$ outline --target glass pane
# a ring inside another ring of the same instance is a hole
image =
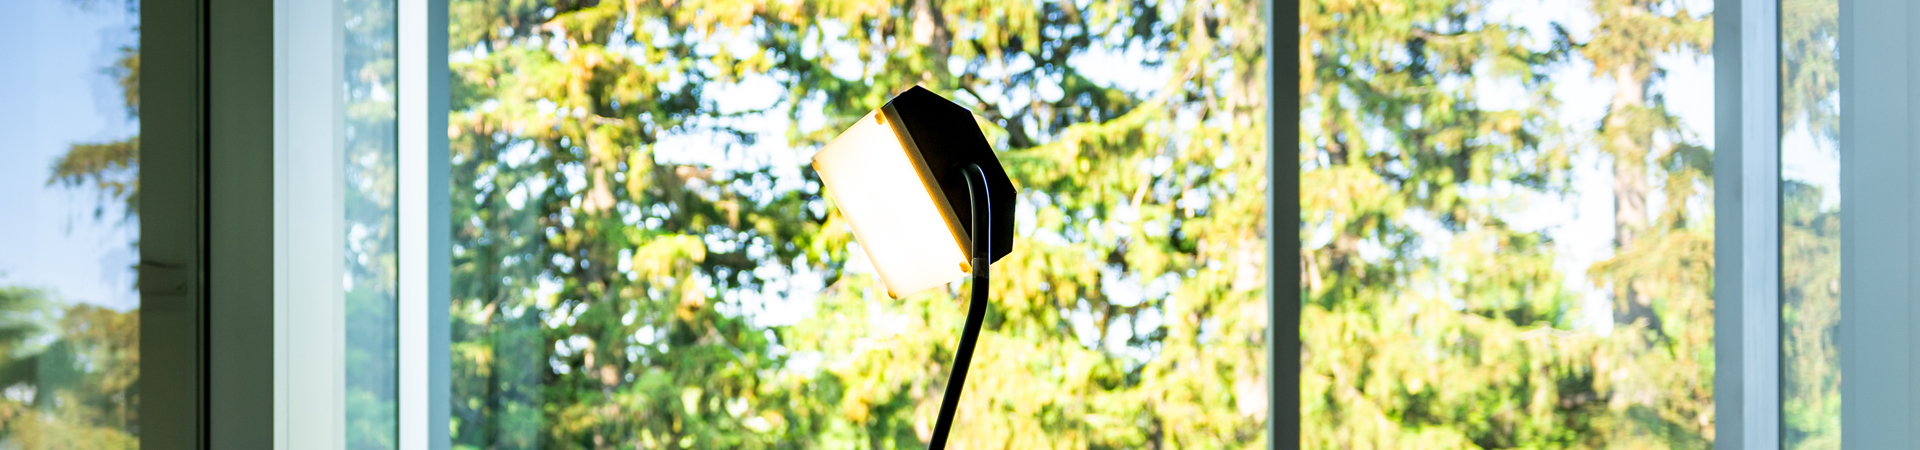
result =
[[[1713,118],[1710,0],[1528,0],[1309,0],[1302,5],[1302,218],[1303,448],[1711,448],[1715,435],[1713,392]]]
[[[993,296],[950,448],[1255,448],[1264,442],[1265,419],[1265,43],[1260,0],[1138,3],[1134,0],[907,2],[685,0],[677,3],[455,0],[452,7],[453,135],[453,431],[455,447],[920,448],[929,438],[965,313],[965,282],[891,301],[807,161],[823,144],[896,93],[919,83],[972,109],[1020,191],[1016,250],[993,266]]]
[[[349,449],[389,449],[398,447],[397,392],[397,200],[397,125],[395,39],[396,10],[394,0],[344,0],[343,92],[345,97],[344,137],[345,147],[344,211],[345,223],[345,298],[346,442]]]
[[[17,0],[0,2],[0,14],[9,24],[0,28],[0,65],[0,134],[8,138],[0,150],[0,269],[0,448],[43,449],[65,448],[126,449],[137,448],[139,391],[138,294],[135,288],[139,218],[136,214],[138,159],[138,2],[134,0]]]
[[[1780,132],[1781,296],[1781,360],[1782,444],[1787,449],[1839,449],[1841,445],[1841,368],[1839,346],[1841,245],[1840,212],[1840,106],[1838,62],[1839,0],[1781,0]]]

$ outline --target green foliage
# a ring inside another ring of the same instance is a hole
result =
[[[122,312],[81,304],[55,309],[55,302],[40,291],[21,287],[0,287],[0,393],[0,442],[31,449],[137,449],[137,441],[131,431],[138,428],[138,312]]]
[[[47,185],[59,184],[68,189],[89,188],[97,191],[101,201],[95,208],[93,214],[96,219],[104,218],[110,204],[119,203],[121,220],[133,220],[138,206],[137,185],[139,142],[137,136],[115,141],[73,144],[66,153],[56,160]],[[136,47],[121,47],[119,59],[106,71],[114,77],[123,94],[123,105],[129,118],[137,119],[139,102],[139,53]]]
[[[70,189],[89,188],[97,191],[101,201],[95,206],[93,214],[96,219],[104,218],[110,204],[119,203],[122,220],[130,220],[134,218],[138,203],[137,177],[139,145],[137,137],[111,142],[75,144],[55,162],[52,175],[46,184],[57,184]]]
[[[767,408],[760,397],[763,374],[773,368],[767,336],[740,317],[717,311],[720,293],[763,284],[754,268],[798,255],[803,223],[763,214],[763,207],[792,214],[801,210],[794,196],[761,203],[728,189],[733,181],[752,177],[656,163],[650,148],[663,133],[694,128],[703,115],[695,102],[701,89],[727,71],[697,65],[716,56],[701,47],[690,22],[694,10],[680,10],[676,20],[657,4],[561,4],[554,10],[522,2],[456,2],[451,26],[455,48],[472,58],[454,65],[454,139],[454,434],[458,447],[500,448],[699,445],[705,447],[763,447],[774,441],[747,428],[748,412]],[[647,49],[640,57],[607,48],[612,42]],[[728,250],[706,248],[706,235],[734,243]],[[747,243],[767,252],[765,261],[748,258]],[[646,12],[621,19],[627,7]],[[611,31],[624,25],[618,40]]]
[[[1263,224],[1262,29],[1256,3],[1033,2],[1029,1],[560,3],[470,0],[455,3],[457,219],[456,440],[469,446],[911,447],[925,440],[962,313],[950,290],[890,302],[877,292],[849,235],[807,171],[798,188],[778,188],[779,159],[745,150],[757,138],[711,100],[741,80],[769,76],[786,90],[769,112],[792,118],[787,144],[810,149],[905,86],[923,84],[976,110],[1029,207],[1014,255],[996,265],[996,294],[955,439],[966,447],[1241,448],[1262,445]],[[1530,46],[1516,27],[1486,16],[1483,1],[1313,2],[1303,5],[1303,229],[1306,446],[1313,447],[1700,447],[1711,441],[1711,218],[1692,205],[1710,197],[1710,157],[1644,87],[1658,80],[1655,55],[1703,51],[1710,22],[1683,9],[1645,2],[1595,2],[1601,22],[1589,41]],[[1621,210],[1617,257],[1590,268],[1592,282],[1613,287],[1623,320],[1609,336],[1575,326],[1578,311],[1547,235],[1507,224],[1522,194],[1566,190],[1573,153],[1602,151],[1616,160],[1616,193],[1635,200]],[[1545,71],[1578,55],[1625,87],[1595,134],[1560,127]],[[1159,88],[1136,91],[1095,82],[1074,57],[1131,47],[1169,76]],[[793,279],[815,276],[826,283],[810,318],[762,326],[747,298],[786,298]],[[663,139],[714,136],[706,158],[662,157]],[[1517,86],[1530,97],[1517,108],[1486,107],[1479,86]],[[1667,199],[1661,211],[1644,210],[1649,196]]]
[[[994,298],[954,438],[962,448],[1261,448],[1264,426],[1265,51],[1259,1],[1036,1],[457,0],[451,4],[454,279],[453,432],[457,448],[917,448],[929,433],[963,314],[954,289],[888,301],[812,173],[793,161],[898,91],[918,83],[974,109],[1016,182],[1024,209],[1015,254],[995,265]],[[1668,2],[1592,0],[1597,25],[1587,41],[1527,42],[1525,30],[1485,11],[1492,0],[1326,0],[1302,4],[1302,127],[1303,443],[1308,448],[1504,448],[1707,447],[1712,441],[1711,215],[1692,205],[1711,204],[1711,156],[1659,101],[1660,56],[1704,53],[1711,21]],[[1615,257],[1586,268],[1587,279],[1613,295],[1615,328],[1605,336],[1575,323],[1581,313],[1549,234],[1510,224],[1524,196],[1564,194],[1577,153],[1598,151],[1615,165]],[[1582,57],[1617,88],[1606,118],[1591,128],[1562,127],[1547,70]],[[134,198],[135,143],[75,146],[53,179]],[[368,128],[351,198],[356,212],[388,209],[391,164],[373,150],[392,130]],[[363,296],[385,296],[391,226],[374,213],[356,215],[369,259],[355,261]],[[1103,84],[1084,56],[1121,53],[1163,73],[1158,85],[1141,90]],[[749,79],[774,79],[784,92],[766,111],[723,110],[715,99]],[[390,120],[391,104],[362,90],[349,122],[362,128]],[[1789,243],[1832,222],[1787,206]],[[770,318],[755,306],[773,300],[811,303],[811,316]],[[784,136],[764,136],[747,123],[762,113],[791,118]],[[360,60],[349,77],[377,86],[392,62]],[[1514,86],[1524,95],[1517,106],[1499,107],[1482,92]],[[1793,316],[1837,311],[1814,294],[1806,305],[1782,305]],[[1789,403],[1788,426],[1814,429],[1793,412],[1838,406]],[[1817,71],[1783,77],[1793,86],[1833,82]],[[793,154],[769,155],[752,144],[782,137]],[[1785,273],[1795,286],[1821,286],[1822,274]],[[1812,341],[1787,357],[1833,351]],[[138,59],[126,58],[122,80],[137,80]],[[1782,99],[1787,105],[1824,105],[1825,97]],[[687,157],[687,137],[709,147]],[[1827,62],[1814,50],[1783,55]],[[386,408],[375,395],[356,410]],[[1831,251],[1792,243],[1786,251]],[[356,41],[371,52],[391,43]]]
[[[1795,262],[1782,265],[1782,333],[1782,359],[1785,373],[1782,378],[1782,417],[1786,447],[1794,449],[1840,449],[1840,359],[1836,332],[1841,313],[1840,300],[1840,215],[1836,207],[1821,207],[1821,188],[1804,183],[1788,181],[1782,183],[1782,260]]]
[[[1613,80],[1614,96],[1599,127],[1596,146],[1612,160],[1614,206],[1614,257],[1591,266],[1587,272],[1593,284],[1611,290],[1615,330],[1601,348],[1605,364],[1614,366],[1605,377],[1596,377],[1595,387],[1608,394],[1610,445],[1624,447],[1654,446],[1704,448],[1713,442],[1713,335],[1712,296],[1713,241],[1712,218],[1705,205],[1712,205],[1711,150],[1693,144],[1699,138],[1688,134],[1677,116],[1668,110],[1659,93],[1665,70],[1658,65],[1659,56],[1705,55],[1711,47],[1711,20],[1694,14],[1681,1],[1595,0],[1590,5],[1599,22],[1588,41],[1576,46],[1594,66],[1594,75]]]
[[[1577,446],[1597,437],[1592,425],[1579,417],[1593,415],[1591,372],[1594,337],[1574,331],[1574,298],[1552,266],[1552,243],[1539,233],[1515,230],[1503,221],[1513,188],[1551,190],[1564,186],[1570,150],[1556,143],[1543,65],[1556,55],[1524,46],[1519,29],[1483,19],[1484,2],[1418,1],[1392,3],[1393,9],[1371,2],[1303,3],[1302,162],[1303,271],[1303,445],[1310,448],[1429,448]],[[1520,109],[1487,109],[1477,94],[1482,83],[1521,85],[1533,98]],[[1436,252],[1426,242],[1446,242]]]
[[[1785,0],[1780,3],[1780,71],[1780,110],[1781,129],[1786,131],[1802,121],[1812,130],[1823,135],[1838,136],[1839,130],[1839,2],[1830,0]]]
[[[1262,26],[1256,1],[1173,5],[1126,2],[702,2],[552,3],[473,0],[454,4],[456,194],[456,443],[476,447],[680,446],[741,448],[915,447],[926,439],[963,313],[950,291],[884,301],[810,170],[796,188],[774,188],[785,169],[741,146],[766,137],[735,128],[711,98],[741,79],[770,76],[787,91],[769,112],[794,118],[786,140],[794,148],[812,149],[901,89],[920,83],[977,111],[1035,215],[1016,243],[1020,251],[996,265],[995,299],[955,436],[961,446],[1136,448],[1147,444],[1224,449],[1258,447],[1265,413],[1261,368],[1263,256],[1257,243],[1263,233]],[[1074,57],[1138,46],[1171,76],[1152,97],[1092,81]],[[826,282],[810,316],[790,325],[760,325],[745,299],[789,296],[779,289],[807,276]],[[712,154],[689,161],[660,156],[664,137],[715,135]],[[1148,294],[1114,299],[1120,288]]]
[[[93,215],[98,219],[103,218],[107,212],[107,205],[117,202],[124,208],[120,212],[122,220],[133,220],[138,206],[137,185],[139,142],[136,136],[116,141],[73,144],[66,153],[56,160],[47,184],[52,185],[56,183],[70,189],[86,187],[97,191],[102,201],[95,207]],[[119,56],[111,67],[105,68],[106,73],[114,78],[116,84],[121,90],[123,105],[128,118],[138,120],[140,57],[136,46],[124,46],[119,49]],[[131,12],[137,12],[138,0],[126,0],[124,6]],[[92,8],[94,0],[75,0],[79,7]]]
[[[10,357],[31,353],[32,339],[44,332],[48,306],[44,292],[36,289],[15,286],[0,288],[0,356]],[[4,366],[0,366],[5,368],[6,373],[0,382],[9,386],[26,379],[27,369]]]
[[[1709,196],[1711,152],[1695,145],[1648,87],[1657,81],[1656,55],[1705,51],[1710,24],[1687,10],[1659,2],[1596,0],[1590,4],[1599,22],[1586,42],[1575,42],[1564,29],[1553,44],[1528,43],[1522,30],[1484,13],[1489,1],[1326,1],[1304,4],[1302,188],[1305,373],[1302,382],[1305,446],[1313,448],[1705,447],[1712,439],[1711,218],[1694,205]],[[1540,232],[1515,229],[1508,222],[1528,193],[1550,196],[1567,188],[1572,153],[1597,150],[1614,159],[1616,255],[1587,271],[1596,285],[1611,286],[1619,312],[1611,335],[1574,327],[1578,303],[1555,267],[1555,243]],[[1587,58],[1598,76],[1616,81],[1614,102],[1596,133],[1561,128],[1546,69],[1573,55]],[[1531,97],[1514,107],[1494,108],[1479,93],[1514,86]],[[1650,215],[1647,197],[1665,198],[1666,209]]]

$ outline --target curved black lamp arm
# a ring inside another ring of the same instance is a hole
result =
[[[934,450],[944,449],[968,371],[970,362],[984,317],[988,298],[989,265],[991,261],[991,246],[993,241],[990,212],[990,194],[984,169],[976,164],[969,164],[955,169],[961,172],[968,185],[971,215],[971,299],[961,339],[928,448]]]

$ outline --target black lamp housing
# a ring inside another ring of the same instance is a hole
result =
[[[937,191],[945,200],[960,227],[966,231],[969,241],[974,234],[969,188],[962,168],[975,164],[983,171],[989,191],[994,193],[985,207],[990,211],[991,261],[997,261],[1012,251],[1016,192],[1009,177],[998,161],[991,146],[969,110],[920,86],[914,86],[889,101],[883,108],[897,119],[911,143],[907,146],[910,152],[915,152],[937,184]]]

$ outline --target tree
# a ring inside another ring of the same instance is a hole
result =
[[[698,102],[709,83],[741,75],[764,63],[736,60],[698,43],[724,25],[746,20],[737,4],[696,4],[463,1],[452,5],[452,46],[470,59],[454,65],[454,245],[454,432],[456,445],[499,448],[698,445],[737,448],[769,447],[777,440],[748,423],[768,407],[761,390],[775,362],[768,334],[722,309],[724,294],[764,286],[761,265],[783,265],[802,254],[815,221],[805,220],[801,196],[752,197],[738,187],[768,176],[763,172],[723,173],[708,167],[660,162],[652,153],[662,134],[729,130],[701,123],[719,116]]]
[[[956,436],[975,446],[1004,437],[1018,447],[1257,446],[1261,435],[1261,253],[1253,244],[1262,234],[1261,46],[1257,2],[1196,2],[1182,8],[1131,2],[727,2],[633,3],[472,1],[454,4],[455,93],[456,353],[457,443],[479,447],[661,445],[732,447],[914,446],[925,439],[961,315],[950,291],[881,302],[859,266],[860,256],[808,170],[798,188],[767,188],[783,170],[735,147],[693,162],[661,156],[667,136],[714,136],[722,149],[762,138],[729,126],[710,92],[747,77],[772,77],[788,91],[773,108],[795,120],[786,137],[793,147],[814,147],[897,91],[921,83],[978,111],[1036,214],[1015,255],[997,266],[996,301]],[[1088,79],[1074,57],[1137,46],[1170,75],[1157,96],[1131,92]],[[785,279],[812,276],[827,284],[813,317],[790,326],[757,326],[741,300]],[[791,366],[795,358],[821,360],[813,371]],[[1125,288],[1148,294],[1115,298]]]
[[[889,9],[885,3],[837,10],[826,7],[775,36],[827,36],[835,24],[847,24],[843,43],[863,50],[857,78],[829,70],[796,70],[795,98],[825,98],[829,125],[805,134],[801,145],[818,143],[895,92],[915,83],[952,95],[978,113],[1034,216],[1016,240],[1016,252],[995,266],[994,295],[952,442],[964,448],[1250,448],[1262,446],[1265,390],[1262,383],[1264,315],[1264,183],[1264,26],[1258,2],[1192,2],[1180,5],[1133,2],[920,1]],[[837,271],[814,317],[779,333],[795,349],[823,356],[822,369],[804,384],[843,387],[812,390],[812,399],[838,411],[819,441],[824,448],[863,438],[870,447],[910,447],[926,440],[963,312],[951,293],[915,296],[896,304],[882,300],[867,275],[848,272],[844,228],[831,217],[821,231],[830,244],[826,268]],[[1143,48],[1147,65],[1163,69],[1168,78],[1143,92],[1100,83],[1091,72],[1128,69],[1077,65],[1078,56]],[[787,44],[776,67],[830,66],[806,61],[799,45]]]
[[[1598,408],[1590,361],[1599,348],[1594,336],[1574,330],[1574,299],[1553,267],[1553,242],[1541,233],[1517,230],[1506,222],[1514,197],[1526,191],[1554,192],[1566,186],[1569,149],[1559,143],[1545,69],[1564,50],[1523,46],[1521,29],[1486,17],[1482,1],[1415,1],[1388,8],[1369,2],[1304,3],[1302,148],[1303,315],[1303,437],[1305,447],[1422,448],[1594,446],[1602,442],[1591,419]],[[1480,86],[1517,86],[1531,100],[1514,110],[1482,106]]]
[[[1614,257],[1593,265],[1588,272],[1595,285],[1612,289],[1614,333],[1609,339],[1609,362],[1627,368],[1596,380],[1601,388],[1610,391],[1609,409],[1625,414],[1611,439],[1620,446],[1707,447],[1713,439],[1713,333],[1712,301],[1713,234],[1711,214],[1703,210],[1711,201],[1712,152],[1698,144],[1666,106],[1660,92],[1665,71],[1657,62],[1662,55],[1705,55],[1711,47],[1711,20],[1694,14],[1678,1],[1594,0],[1590,7],[1599,20],[1586,42],[1575,44],[1594,68],[1594,77],[1612,79],[1614,91],[1607,113],[1599,125],[1594,147],[1611,157],[1614,206]]]
[[[104,218],[109,206],[117,203],[121,206],[120,218],[123,222],[134,220],[138,202],[138,136],[132,136],[124,139],[104,142],[80,143],[70,146],[68,152],[56,160],[47,184],[59,184],[68,189],[91,189],[98,192],[100,200],[93,213],[96,219]],[[114,78],[122,93],[122,104],[129,119],[137,120],[139,108],[139,73],[140,61],[138,47],[129,45],[119,48],[120,55],[115,63],[103,71]],[[125,6],[130,11],[137,11],[137,0],[127,0]],[[81,7],[91,7],[91,1],[77,0]]]
[[[994,297],[955,435],[956,446],[1036,448],[1255,448],[1265,446],[1264,323],[1265,56],[1260,2],[1089,0],[738,1],[459,0],[451,4],[454,279],[453,434],[460,448],[599,447],[797,448],[914,447],[927,440],[963,314],[957,288],[890,301],[876,289],[863,256],[800,157],[905,87],[922,84],[973,109],[1019,187],[1023,210],[1015,254],[995,265]],[[1710,20],[1666,2],[1591,0],[1599,24],[1588,41],[1529,42],[1519,25],[1486,12],[1493,0],[1323,1],[1302,3],[1302,127],[1303,443],[1308,448],[1700,447],[1712,442],[1711,215],[1688,204],[1710,204],[1711,156],[1662,106],[1660,55],[1703,52]],[[1568,289],[1552,234],[1511,224],[1520,197],[1567,193],[1571,155],[1586,150],[1612,156],[1616,199],[1616,255],[1587,269],[1587,279],[1612,291],[1620,312],[1612,335],[1578,327],[1578,293]],[[1607,118],[1592,128],[1563,126],[1547,72],[1573,58],[1586,58],[1616,88]],[[776,82],[783,94],[758,109],[729,109],[720,100],[752,79]],[[68,183],[136,185],[123,178],[86,178],[138,162],[78,156]],[[351,119],[375,126],[391,108],[370,88]],[[808,317],[769,319],[764,302],[812,303]],[[1524,94],[1519,106],[1501,107],[1482,92],[1509,87]],[[365,217],[369,249],[391,236],[376,214]],[[382,62],[361,59],[350,74],[381,84]],[[755,120],[786,117],[784,137],[757,131]],[[382,162],[368,159],[355,178],[378,186]],[[1114,71],[1139,71],[1153,83],[1111,83]],[[352,198],[374,212],[384,194],[373,188]],[[377,279],[384,261],[356,267]],[[391,130],[366,129],[368,146]]]
[[[1559,41],[1530,48],[1521,29],[1485,12],[1488,1],[1322,2],[1303,5],[1305,63],[1302,181],[1305,306],[1303,328],[1307,364],[1302,385],[1308,447],[1700,447],[1711,441],[1711,221],[1689,205],[1710,183],[1711,152],[1689,142],[1656,94],[1659,52],[1704,48],[1708,21],[1667,4],[1593,1],[1600,24],[1589,42]],[[1635,324],[1605,336],[1574,326],[1578,306],[1555,267],[1555,242],[1542,232],[1517,230],[1507,222],[1523,194],[1562,194],[1570,179],[1567,157],[1589,139],[1615,159],[1617,254],[1588,270],[1595,282],[1611,285]],[[1616,93],[1608,118],[1594,135],[1561,126],[1546,71],[1573,55],[1595,63],[1597,77],[1615,77]],[[1649,172],[1663,173],[1666,205],[1657,227],[1648,223]],[[1517,88],[1531,97],[1516,108],[1492,109],[1479,95],[1485,89]],[[1656,133],[1667,140],[1663,155],[1651,155]],[[1649,345],[1639,330],[1651,330],[1662,340]]]
[[[28,288],[0,287],[0,389],[8,393],[0,399],[0,438],[23,448],[42,449],[86,448],[91,449],[137,449],[137,441],[133,431],[137,429],[139,355],[137,315],[83,304],[57,308],[44,292]]]

